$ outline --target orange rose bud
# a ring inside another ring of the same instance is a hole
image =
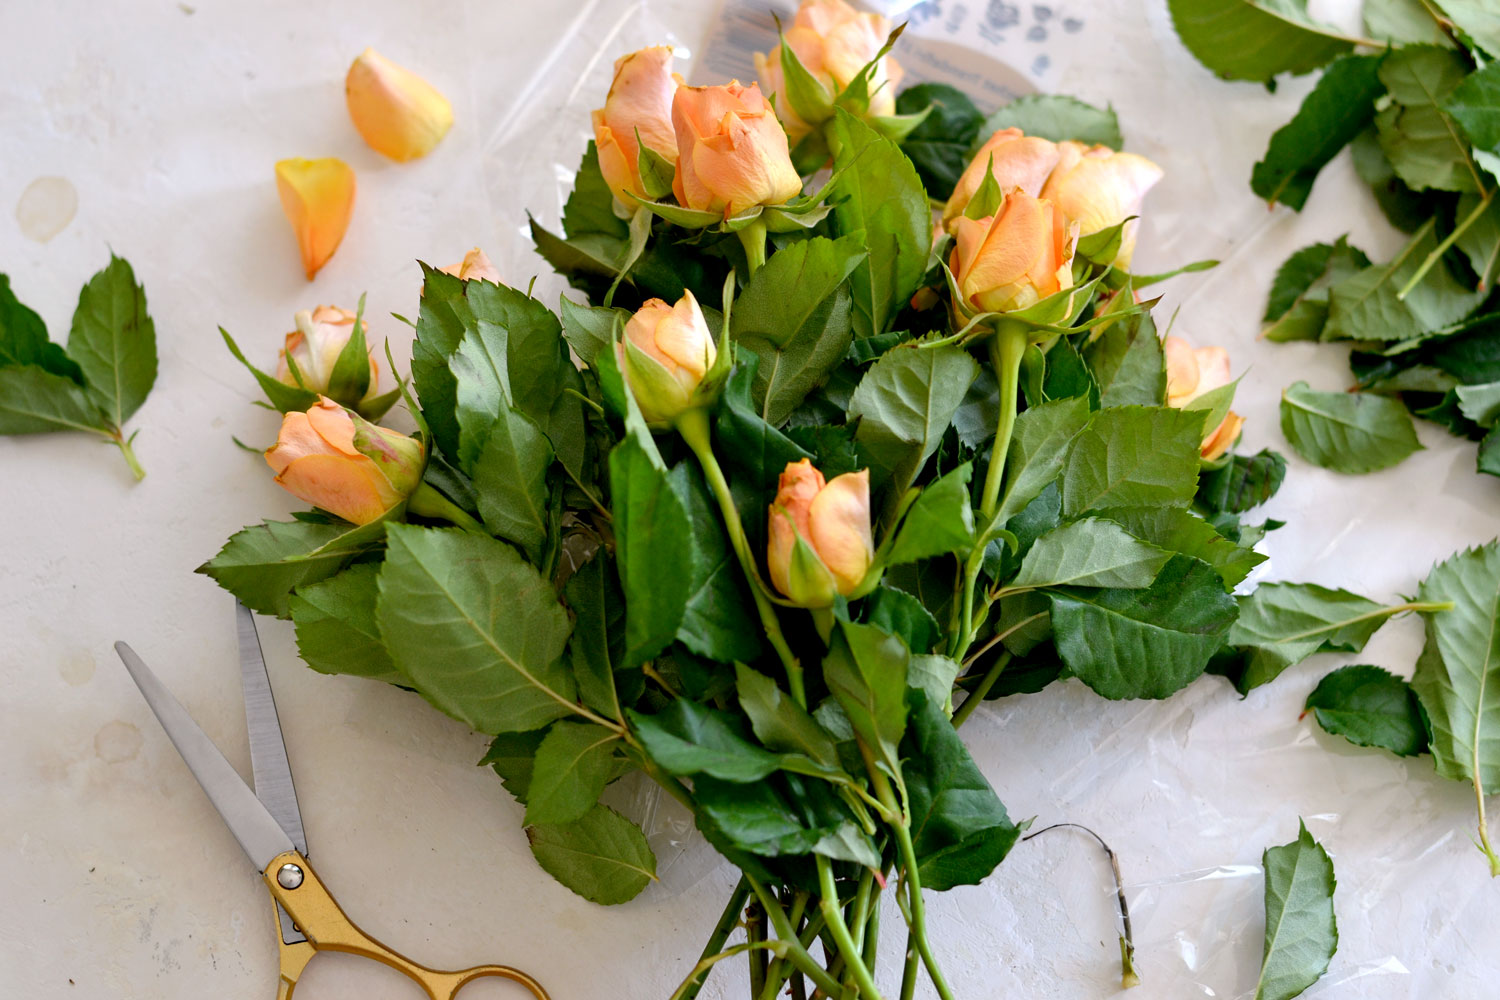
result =
[[[295,411],[285,414],[277,443],[265,452],[266,460],[276,475],[275,481],[294,495],[357,525],[375,521],[412,494],[421,483],[425,455],[421,442],[362,420],[325,397],[304,413]]]
[[[674,193],[679,203],[695,210],[723,213],[726,218],[759,205],[781,205],[802,192],[802,182],[790,160],[787,135],[757,86],[733,82],[722,86],[678,88],[673,99],[672,116],[678,152]]]
[[[946,226],[962,214],[983,181],[988,170],[1002,193],[1018,189],[1033,197],[1039,196],[1048,177],[1059,161],[1061,155],[1057,144],[1043,138],[1027,136],[1019,129],[1011,127],[995,132],[977,152],[956,184],[943,212],[943,221]]]
[[[1088,147],[1073,141],[1058,143],[1059,159],[1040,195],[1054,202],[1068,219],[1079,223],[1081,236],[1107,229],[1140,212],[1146,194],[1164,175],[1162,169],[1150,160],[1134,154],[1117,152],[1103,145]],[[1112,264],[1128,268],[1135,248],[1137,221],[1125,225],[1119,250]]]
[[[1017,190],[1008,193],[994,216],[978,220],[960,216],[954,220],[956,245],[948,263],[962,297],[953,304],[960,315],[972,315],[977,312],[1008,312],[1023,309],[1059,291],[1072,287],[1071,265],[1075,235],[1061,213],[1050,203]]]
[[[616,360],[646,420],[652,423],[670,422],[694,406],[694,396],[717,356],[716,348],[705,318],[691,291],[687,291],[674,306],[660,299],[649,299],[627,322],[622,339],[616,344]]]
[[[443,273],[454,275],[462,280],[482,280],[496,284],[500,283],[501,277],[497,269],[481,248],[476,247],[464,255],[462,262],[438,269]]]
[[[1163,342],[1167,373],[1167,404],[1174,408],[1184,408],[1205,394],[1228,384],[1231,380],[1230,360],[1227,351],[1221,347],[1194,348],[1182,338],[1167,336]],[[1231,411],[1203,440],[1200,454],[1204,461],[1213,461],[1224,455],[1240,436],[1245,419]]]
[[[368,48],[351,64],[346,79],[346,101],[353,124],[370,147],[395,161],[404,162],[423,156],[432,150],[449,130],[453,122],[452,106],[445,97],[425,80]]]
[[[829,101],[838,96],[883,47],[891,31],[891,21],[881,14],[857,11],[843,0],[803,0],[790,27],[781,36],[810,74],[826,88]],[[754,54],[757,77],[768,93],[777,95],[776,110],[794,143],[813,127],[792,106],[782,72],[780,45],[767,54]],[[905,71],[888,55],[880,61],[867,85],[870,95],[867,116],[887,116],[895,114],[895,94]]]
[[[278,161],[275,168],[278,190],[282,207],[296,234],[307,279],[311,280],[337,249],[347,229],[352,212],[356,187],[354,171],[337,157],[312,160],[296,158]]]
[[[859,588],[875,558],[871,525],[868,470],[840,475],[829,481],[806,459],[787,465],[780,478],[778,493],[769,511],[767,564],[773,585],[787,598],[803,607],[828,607],[836,595],[850,596]]]
[[[351,337],[357,314],[338,307],[320,305],[311,311],[303,310],[295,314],[296,330],[286,335],[276,374],[277,379],[286,385],[299,386],[298,382],[291,369],[294,363],[302,380],[300,385],[311,391],[326,395],[339,356]],[[351,407],[378,394],[378,366],[371,350],[369,387],[362,400],[336,400]],[[368,327],[365,332],[368,343]]]
[[[655,46],[622,57],[615,62],[614,77],[603,108],[594,110],[591,115],[600,170],[616,199],[632,213],[639,207],[635,199],[654,200],[643,185],[639,170],[640,144],[675,165],[678,158],[677,142],[672,119],[672,102],[682,77],[672,71],[673,58],[670,46]]]

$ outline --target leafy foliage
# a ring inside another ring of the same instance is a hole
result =
[[[1298,74],[1313,71],[1352,49],[1352,44],[1329,27],[1314,21],[1308,14],[1306,0],[1169,0],[1168,5],[1179,38],[1200,62],[1224,79],[1266,81],[1283,72]]]
[[[1428,748],[1427,728],[1419,700],[1410,685],[1404,680],[1379,667],[1370,665],[1350,665],[1326,675],[1308,696],[1304,709],[1313,712],[1321,727],[1331,734],[1340,735],[1356,745],[1383,748],[1399,756],[1415,756]]]
[[[1322,467],[1349,474],[1365,473],[1395,465],[1420,448],[1410,416],[1399,402],[1375,395],[1360,393],[1319,392],[1310,389],[1305,382],[1298,382],[1285,391],[1281,404],[1282,430],[1293,447],[1304,459]]]
[[[1312,838],[1304,823],[1299,823],[1299,838],[1288,844],[1267,849],[1264,854],[1266,927],[1262,966],[1254,1000],[1288,1000],[1301,994],[1325,973],[1339,940],[1333,902],[1336,881],[1333,864],[1326,850]]]

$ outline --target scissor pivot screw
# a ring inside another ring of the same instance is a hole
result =
[[[289,890],[298,888],[304,880],[304,872],[299,866],[293,863],[285,863],[278,871],[276,877],[278,884],[282,887]]]

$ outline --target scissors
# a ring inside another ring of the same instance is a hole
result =
[[[451,1000],[464,985],[483,977],[503,978],[523,985],[539,1000],[550,1000],[546,991],[534,978],[516,968],[488,964],[454,972],[439,971],[415,963],[365,934],[347,918],[307,860],[307,846],[282,733],[252,611],[237,604],[237,634],[255,791],[251,790],[168,689],[124,641],[114,647],[166,733],[258,871],[271,894],[279,928],[280,975],[277,1000],[289,1000],[308,962],[320,951],[344,952],[379,961],[412,979],[433,1000]]]

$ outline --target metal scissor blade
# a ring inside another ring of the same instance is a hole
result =
[[[252,611],[242,603],[236,602],[236,626],[255,794],[280,825],[301,853],[307,855],[307,846],[287,753]]]
[[[172,742],[256,868],[262,872],[276,856],[294,849],[294,845],[285,831],[172,694],[125,642],[115,642],[115,649]]]

